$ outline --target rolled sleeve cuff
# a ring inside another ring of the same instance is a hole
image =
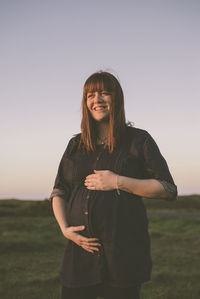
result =
[[[162,185],[169,195],[167,199],[168,200],[176,200],[177,198],[177,189],[176,185],[173,184],[163,180],[159,180],[159,181]]]
[[[54,188],[49,198],[49,201],[52,202],[53,197],[57,196],[62,198],[66,200],[67,195],[65,190],[60,189],[56,188]]]

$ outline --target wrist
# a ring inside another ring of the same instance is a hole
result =
[[[120,195],[120,191],[119,188],[120,190],[119,185],[119,177],[120,177],[117,173],[115,180],[115,188],[119,196]]]
[[[60,228],[63,234],[69,226],[70,225],[65,224],[67,225],[64,225],[61,227]]]

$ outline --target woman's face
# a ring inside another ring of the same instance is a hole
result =
[[[98,122],[104,121],[109,119],[110,109],[112,98],[112,96],[110,92],[104,90],[102,91],[88,92],[87,95],[87,107],[90,113],[94,120],[95,120]]]

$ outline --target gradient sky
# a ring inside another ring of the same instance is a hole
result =
[[[200,0],[161,0],[157,1],[101,0],[68,1],[60,0],[0,0],[0,34],[1,38],[0,57],[0,72],[1,80],[0,97],[1,103],[0,116],[1,120],[0,175],[0,198],[42,199],[48,197],[53,186],[59,162],[69,140],[73,134],[80,132],[80,128],[82,87],[87,77],[97,70],[111,71],[120,81],[125,95],[126,119],[134,122],[135,126],[147,130],[154,138],[167,161],[171,172],[178,187],[179,194],[189,194],[200,193],[200,72]]]

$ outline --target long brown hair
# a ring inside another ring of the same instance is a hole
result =
[[[120,141],[120,139],[123,135],[126,125],[125,119],[124,102],[124,97],[122,89],[120,84],[116,77],[111,74],[107,72],[100,71],[91,75],[86,81],[84,85],[83,91],[82,106],[81,137],[79,147],[84,147],[88,151],[94,151],[96,147],[97,137],[98,137],[97,132],[96,122],[92,117],[87,107],[87,93],[92,92],[105,90],[111,93],[112,98],[110,110],[109,125],[108,137],[107,141],[109,150],[109,152],[112,152],[114,148]]]

